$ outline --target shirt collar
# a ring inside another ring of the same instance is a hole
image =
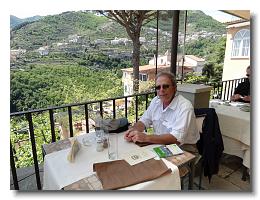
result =
[[[179,95],[180,94],[176,93],[174,98],[173,98],[171,102],[167,108],[168,109],[169,108],[173,110],[177,109],[178,99],[179,99]]]
[[[180,94],[176,93],[174,98],[173,98],[171,102],[168,106],[164,111],[168,109],[170,109],[175,110],[177,107],[179,96],[179,95]],[[158,98],[156,102],[158,104],[162,107],[163,107],[163,105],[159,97]]]

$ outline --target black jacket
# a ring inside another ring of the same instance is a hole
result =
[[[245,81],[240,83],[236,88],[234,92],[234,94],[240,94],[242,96],[249,96],[250,94],[250,83],[249,79],[245,79]],[[246,102],[248,102],[243,100],[244,99],[240,99],[237,101]]]
[[[223,152],[224,148],[221,131],[219,126],[218,117],[216,113],[214,108],[200,108],[194,110],[196,116],[202,115],[206,116],[203,123],[202,130],[203,134],[200,134],[200,139],[197,143],[197,147],[199,152],[202,157],[202,162],[204,170],[204,176],[208,176],[209,181],[210,181],[213,174],[217,174],[219,170],[219,164],[221,156]]]

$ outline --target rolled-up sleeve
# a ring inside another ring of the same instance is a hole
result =
[[[153,118],[153,116],[155,109],[156,105],[156,101],[158,101],[158,99],[156,96],[151,102],[148,108],[144,113],[140,119],[138,120],[140,121],[144,124],[146,128],[147,128],[151,127]]]
[[[189,131],[190,125],[191,120],[194,113],[193,109],[184,109],[186,110],[182,110],[182,111],[176,119],[170,123],[169,124],[168,128],[171,130],[170,133],[171,134],[177,139],[177,141],[181,143],[182,144],[184,143],[184,139],[186,138]]]

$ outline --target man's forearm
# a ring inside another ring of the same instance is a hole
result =
[[[171,144],[175,143],[176,144],[180,144],[174,136],[170,134],[165,134],[163,135],[148,135],[147,134],[146,139],[145,143],[146,142],[157,144]]]

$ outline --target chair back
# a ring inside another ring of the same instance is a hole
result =
[[[214,108],[199,108],[194,110],[197,119],[196,120],[198,124],[198,128],[201,130],[200,139],[197,143],[197,147],[200,154],[202,156],[204,172],[204,176],[208,176],[209,180],[210,180],[213,174],[217,174],[219,170],[219,162],[224,149],[223,141],[220,129],[217,115]]]

